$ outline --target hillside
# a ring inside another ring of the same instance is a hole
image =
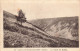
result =
[[[4,25],[3,23],[4,27],[4,46],[5,48],[12,47],[79,47],[79,42],[77,41],[67,39],[54,37],[55,36],[49,36],[51,35],[45,32],[47,31],[43,31],[40,27],[38,27],[35,25],[31,23],[27,22],[23,23],[23,25],[18,24],[16,18],[16,16],[12,14],[5,11],[3,11],[3,17],[4,15],[3,19]]]
[[[66,17],[56,18],[52,18],[42,19],[34,20],[30,21],[31,23],[41,28],[52,36],[63,38],[74,40],[78,41],[79,38],[77,37],[79,36],[78,31],[79,26],[78,25],[78,16],[73,16],[75,17]]]

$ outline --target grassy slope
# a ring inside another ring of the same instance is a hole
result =
[[[4,42],[5,47],[72,47],[70,46],[77,47],[78,45],[78,41],[73,41],[66,39],[58,38],[49,36],[41,33],[31,28],[26,27],[19,25],[15,23],[14,22],[12,27],[10,24],[12,24],[12,23],[5,19],[4,20],[4,40],[5,44]]]
[[[60,38],[54,37],[47,35],[46,36],[46,32],[42,31],[40,31],[36,26],[35,28],[32,24],[32,27],[24,26],[17,24],[16,22],[14,23],[10,21],[8,20],[10,19],[6,19],[5,15],[4,18],[4,47],[78,47],[79,44],[78,41],[74,41],[67,39]],[[27,25],[29,24],[28,22]],[[7,16],[7,18],[8,18],[8,17]],[[33,27],[34,27],[34,28],[33,29]],[[44,32],[44,33],[43,34],[43,32]]]

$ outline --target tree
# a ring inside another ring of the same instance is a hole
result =
[[[23,22],[27,22],[26,21],[25,15],[22,10],[19,10],[17,18],[17,21],[21,22],[21,26]]]

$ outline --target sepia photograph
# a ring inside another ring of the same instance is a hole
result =
[[[78,16],[68,17],[51,18],[40,19],[30,20],[29,22],[25,16],[25,12],[24,14],[23,11],[21,9],[18,11],[18,15],[13,15],[15,14],[10,13],[7,11],[3,11],[3,19],[4,25],[3,23],[4,27],[4,46],[5,48],[14,47],[79,47],[79,35],[78,30],[79,32],[78,28],[79,30]]]
[[[7,0],[9,1],[3,0],[3,1],[1,0],[1,12],[2,10],[1,15],[2,15],[1,18],[0,24],[2,27],[0,31],[1,33],[1,49],[2,49],[1,51],[28,51],[30,51],[26,49],[46,49],[42,51],[72,51],[70,50],[75,51],[75,50],[79,51],[80,49],[79,44],[80,39],[79,35],[80,27],[79,29],[80,19],[80,1],[78,0],[72,0],[74,1],[70,0],[71,1],[67,0],[54,0],[56,1],[50,0],[33,0],[35,1],[31,0]],[[34,50],[32,51],[36,51],[38,50]],[[19,49],[21,50],[16,50]]]

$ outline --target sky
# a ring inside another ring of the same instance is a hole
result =
[[[29,20],[38,19],[49,18],[62,17],[76,16],[80,16],[80,5],[79,7],[80,3],[79,0],[2,0],[1,2],[2,10],[4,10],[16,15],[18,14],[18,10],[21,9],[22,9],[25,14],[26,18]]]

